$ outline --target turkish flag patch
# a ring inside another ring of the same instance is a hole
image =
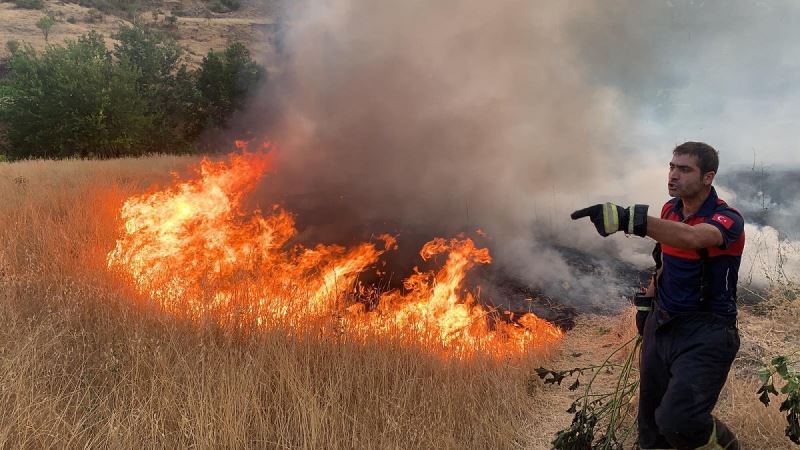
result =
[[[712,217],[712,221],[714,221],[721,224],[726,230],[728,230],[733,226],[734,222],[734,220],[727,216],[720,214],[714,214]]]

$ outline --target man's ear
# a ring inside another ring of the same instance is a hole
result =
[[[716,173],[713,171],[709,171],[704,174],[703,179],[703,185],[708,186],[712,185],[713,181],[714,178]]]

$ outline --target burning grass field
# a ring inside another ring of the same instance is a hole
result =
[[[548,448],[554,433],[567,425],[572,417],[564,412],[576,394],[561,387],[528,382],[535,366],[570,366],[597,362],[632,331],[630,317],[583,317],[563,339],[524,338],[526,328],[507,330],[508,323],[482,328],[489,317],[473,304],[456,317],[468,318],[467,337],[493,336],[488,341],[470,340],[432,319],[408,305],[421,305],[423,292],[430,300],[450,272],[444,269],[411,283],[403,292],[385,293],[394,309],[366,311],[363,305],[341,305],[310,314],[263,315],[240,307],[219,308],[220,285],[210,278],[191,288],[217,302],[215,310],[191,308],[140,279],[143,272],[122,271],[116,263],[127,228],[120,214],[127,200],[177,185],[173,170],[186,180],[199,159],[187,157],[154,157],[105,161],[28,161],[0,165],[0,448],[208,448],[231,447],[282,448]],[[782,431],[786,423],[776,407],[764,408],[756,399],[755,363],[775,352],[792,350],[800,333],[800,308],[775,298],[761,314],[742,313],[742,350],[717,412],[734,427],[747,448],[791,448]],[[410,317],[432,323],[433,334],[408,329],[399,318]],[[322,268],[307,274],[310,287],[326,273]],[[153,260],[164,264],[187,263],[164,254]],[[233,270],[245,286],[261,285]],[[351,254],[352,249],[328,249],[339,257]],[[277,280],[269,272],[259,274],[260,280]],[[442,241],[451,248],[480,249]],[[326,298],[306,291],[304,299]],[[175,265],[167,273],[185,274]],[[466,294],[457,303],[471,305]],[[344,300],[336,293],[333,306]],[[466,345],[481,351],[463,352]]]
[[[305,327],[273,321],[269,327],[235,326],[206,314],[180,314],[151,299],[127,274],[109,269],[109,256],[123,228],[119,213],[127,198],[175,183],[171,170],[183,171],[198,160],[191,158],[155,157],[106,161],[31,161],[0,165],[0,379],[0,447],[214,448],[219,447],[333,448],[527,447],[538,401],[526,393],[526,378],[546,354],[548,347],[512,357],[481,356],[457,357],[411,344],[399,334],[371,332],[368,340],[356,333],[330,332],[330,320],[315,316],[304,317]]]

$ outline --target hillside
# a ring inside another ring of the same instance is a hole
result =
[[[0,59],[6,58],[9,52],[5,44],[11,40],[29,43],[38,50],[43,49],[47,43],[41,31],[36,26],[36,22],[45,14],[53,15],[56,22],[50,31],[48,42],[55,43],[68,39],[73,39],[92,30],[100,31],[111,44],[111,34],[115,32],[120,23],[129,23],[137,16],[142,22],[155,24],[168,32],[186,49],[190,64],[197,64],[210,49],[222,50],[228,41],[237,40],[247,44],[258,63],[273,67],[276,56],[274,37],[280,18],[280,9],[277,1],[268,0],[258,1],[243,1],[240,9],[225,13],[212,12],[208,7],[214,3],[195,0],[142,2],[138,9],[130,8],[125,11],[109,9],[105,12],[65,1],[45,0],[43,10],[18,8],[13,2],[7,1],[0,2]],[[170,24],[170,18],[174,16],[175,24]]]

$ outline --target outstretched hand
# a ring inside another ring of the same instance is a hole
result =
[[[598,204],[589,207],[574,211],[570,216],[574,220],[576,220],[585,217],[593,217],[597,215],[602,212],[603,204]]]
[[[619,231],[623,231],[629,234],[635,234],[639,236],[646,236],[647,213],[648,205],[637,205],[625,208],[609,202],[606,203],[593,205],[573,212],[570,216],[574,221],[588,216],[600,235],[605,237]]]

